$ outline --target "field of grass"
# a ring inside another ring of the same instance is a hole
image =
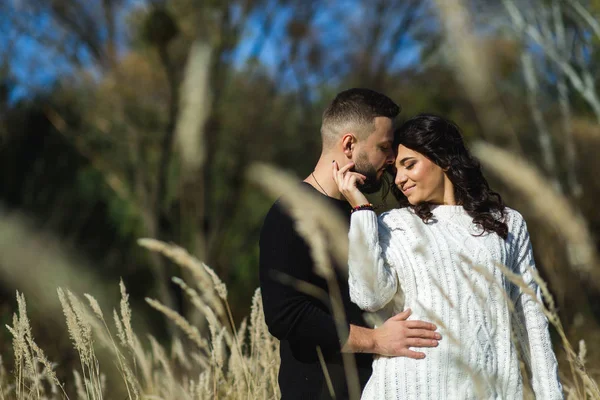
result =
[[[75,293],[66,288],[58,288],[57,292],[72,345],[79,357],[78,367],[71,371],[65,371],[46,356],[34,339],[38,333],[32,331],[24,295],[17,292],[17,309],[8,328],[13,338],[13,354],[2,357],[12,368],[0,368],[0,399],[109,399],[116,398],[139,399],[279,399],[277,376],[279,362],[278,341],[269,334],[263,318],[260,290],[256,291],[247,317],[236,327],[227,300],[227,287],[214,271],[179,247],[151,239],[140,239],[140,245],[169,258],[179,265],[188,279],[172,278],[206,322],[205,329],[200,329],[178,313],[154,299],[146,299],[147,304],[162,313],[178,327],[178,333],[168,341],[168,346],[161,345],[157,339],[142,332],[135,332],[129,296],[123,282],[119,284],[120,304],[110,312],[103,310],[92,295]],[[319,272],[325,277],[332,277],[328,254],[343,259],[348,252],[343,224],[331,216],[325,205],[296,189],[294,180],[268,166],[255,166],[250,176],[272,194],[284,188],[292,200],[287,205],[297,219],[298,230],[310,241]],[[597,382],[586,368],[587,352],[595,350],[595,345],[581,341],[575,345],[570,342],[558,315],[556,303],[545,283],[536,272],[533,277],[541,289],[545,301],[538,303],[558,335],[555,345],[560,362],[561,378],[567,399],[600,399]],[[507,155],[498,150],[484,146],[476,149],[483,154],[490,165],[505,165]],[[519,276],[504,268],[505,277],[522,288],[524,295],[536,297]],[[532,175],[523,174],[530,188],[536,184],[535,171],[531,170]],[[522,171],[528,167],[513,159],[511,164]],[[334,305],[340,296],[333,289],[329,294]],[[472,264],[472,269],[486,277],[485,269]],[[526,383],[526,398],[534,398],[530,386]],[[560,199],[549,198],[557,211]],[[562,217],[572,219],[568,207]],[[336,318],[343,318],[333,307]],[[526,377],[526,366],[522,363],[522,370]],[[508,178],[511,171],[503,171]],[[257,180],[257,176],[270,178]]]

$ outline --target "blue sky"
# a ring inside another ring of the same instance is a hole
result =
[[[335,7],[321,7],[316,13],[312,22],[311,38],[316,39],[324,50],[325,57],[339,57],[338,49],[351,50],[353,44],[359,40],[346,30],[346,26],[360,27],[364,25],[364,21],[371,9],[369,1],[351,0],[323,2],[327,4],[335,4]],[[294,16],[290,9],[280,7],[277,12],[277,18],[270,37],[261,50],[260,60],[267,70],[273,74],[283,53],[289,51],[289,44],[285,39],[284,32],[289,21]],[[266,15],[262,12],[253,15],[248,19],[245,35],[237,49],[233,61],[241,69],[250,56],[254,56],[256,39],[261,35]],[[416,65],[420,61],[421,44],[409,37],[401,52],[392,61],[387,70],[399,70]],[[325,68],[325,76],[314,76],[309,78],[315,85],[323,82],[334,83],[339,78]],[[379,50],[383,52],[394,46],[390,41],[385,41],[379,44]],[[396,15],[389,15],[381,24],[395,24]],[[294,90],[294,83],[290,80],[290,88]],[[341,23],[339,18],[343,18],[343,26],[340,30]]]
[[[73,65],[61,52],[41,44],[30,36],[20,35],[15,38],[14,49],[8,54],[11,73],[17,84],[12,93],[13,100],[32,94],[32,89],[49,88],[61,77],[72,73]],[[242,40],[232,56],[232,62],[241,69],[249,58],[258,56],[261,63],[269,73],[274,73],[281,56],[289,50],[289,43],[286,42],[284,32],[292,14],[291,9],[278,6],[274,12],[276,16],[272,32],[259,54],[252,54],[257,51],[256,44],[257,38],[261,35],[266,13],[274,7],[275,2],[271,2],[271,6],[253,14],[247,19],[245,31]],[[363,1],[355,0],[335,1],[335,7],[323,7],[316,13],[314,21],[314,30],[310,32],[314,40],[318,41],[320,46],[327,51],[326,56],[332,56],[337,50],[357,40],[344,29],[339,29],[339,16],[341,11],[346,22],[359,27],[369,10]],[[409,43],[388,68],[395,71],[418,63],[421,49],[418,43],[409,39]],[[34,17],[35,34],[43,35],[52,32],[48,18],[42,14]],[[0,28],[5,33],[10,31],[10,14],[0,15]],[[323,77],[315,76],[307,78],[317,84],[322,81],[335,81],[337,77],[328,74]],[[80,49],[76,56],[85,63],[91,59],[84,49]],[[10,36],[3,34],[4,40],[0,39],[0,49],[5,48]],[[123,27],[127,13],[121,13],[120,17]],[[383,42],[380,47],[384,50],[390,43]],[[130,6],[135,6],[136,2],[132,2]],[[292,90],[294,83],[290,83]]]

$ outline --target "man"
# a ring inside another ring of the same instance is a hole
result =
[[[330,398],[330,390],[334,391],[337,399],[348,398],[347,385],[342,362],[341,351],[355,353],[361,390],[371,374],[372,354],[421,358],[423,353],[412,351],[408,347],[435,347],[440,336],[435,331],[436,327],[432,324],[420,321],[407,321],[410,311],[398,314],[376,329],[367,328],[360,309],[350,301],[347,278],[338,279],[350,332],[347,338],[339,338],[331,310],[321,301],[282,282],[276,277],[279,272],[327,290],[327,283],[313,271],[314,264],[308,246],[295,230],[294,223],[278,200],[266,216],[260,238],[260,281],[266,322],[271,333],[280,340],[281,365],[279,375],[279,383],[283,399],[311,399]],[[349,217],[351,208],[339,191],[332,174],[332,162],[336,162],[341,169],[353,162],[354,171],[364,175],[360,187],[363,192],[375,192],[380,188],[384,171],[394,160],[392,123],[401,110],[392,100],[382,94],[366,89],[351,89],[338,94],[323,114],[321,131],[322,139],[322,153],[313,172],[303,181],[306,188],[325,198],[333,206]],[[326,373],[320,362],[317,347],[324,357]]]

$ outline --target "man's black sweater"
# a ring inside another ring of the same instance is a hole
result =
[[[340,349],[346,339],[338,336],[330,307],[317,299],[281,281],[281,274],[315,285],[327,291],[326,281],[315,274],[313,261],[307,244],[296,231],[292,220],[278,200],[270,210],[265,218],[260,238],[260,282],[266,322],[272,335],[280,340],[281,365],[279,375],[279,384],[283,399],[326,399],[330,397],[323,370],[319,361],[316,348],[321,348],[337,399],[348,398],[347,387]],[[347,277],[337,273],[348,323],[361,326],[366,326],[360,309],[350,301]],[[371,374],[372,355],[368,354],[355,354],[361,390]],[[303,183],[307,190],[311,190],[324,197],[336,208],[349,217],[350,207],[347,202],[324,196],[310,185]]]

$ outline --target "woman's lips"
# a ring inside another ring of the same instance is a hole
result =
[[[414,185],[412,186],[411,186],[405,189],[403,187],[402,191],[405,195],[411,192],[415,187],[415,185]]]

